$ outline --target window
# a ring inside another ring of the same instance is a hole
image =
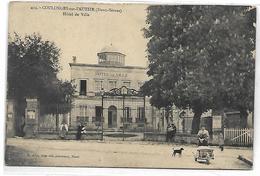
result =
[[[125,114],[126,118],[130,118],[131,117],[131,113],[130,115],[131,112],[130,109],[131,111],[130,107],[125,107]]]
[[[85,80],[80,80],[80,95],[86,95],[87,87],[87,81]]]
[[[76,119],[77,123],[86,124],[88,121],[89,123],[89,117],[87,115],[87,106],[85,105],[80,105],[78,108],[78,115]]]
[[[125,87],[130,88],[130,81],[124,81],[123,84],[123,86],[127,86]]]
[[[138,107],[137,112],[137,117],[139,120],[143,120],[144,118],[144,107]]]
[[[100,122],[102,118],[102,106],[96,106],[95,108],[95,112],[96,116],[95,121],[96,121]]]
[[[127,120],[127,122],[132,122],[131,113],[131,108],[129,107],[125,107],[125,116]]]
[[[114,81],[109,81],[109,90],[114,89],[112,88],[116,88],[116,83],[118,82]]]
[[[101,80],[96,80],[95,83],[95,90],[98,91],[102,90],[103,86],[103,81]]]
[[[84,117],[88,116],[87,115],[87,106],[85,105],[80,105],[79,108],[79,116]]]

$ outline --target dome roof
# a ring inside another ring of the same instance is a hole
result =
[[[100,53],[107,52],[112,52],[121,53],[122,54],[118,49],[111,44],[108,46],[106,46],[101,49]]]

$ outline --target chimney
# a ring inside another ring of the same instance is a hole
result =
[[[73,63],[76,63],[76,58],[77,60],[76,56],[72,56]]]

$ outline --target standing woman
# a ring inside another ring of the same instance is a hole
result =
[[[60,130],[60,137],[61,139],[65,139],[68,132],[68,126],[64,121],[61,123]]]

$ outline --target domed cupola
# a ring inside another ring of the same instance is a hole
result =
[[[118,50],[111,44],[110,45],[103,48],[101,50],[97,55],[98,57],[98,64],[105,65],[120,66],[124,66],[125,64],[125,55],[123,54]]]

